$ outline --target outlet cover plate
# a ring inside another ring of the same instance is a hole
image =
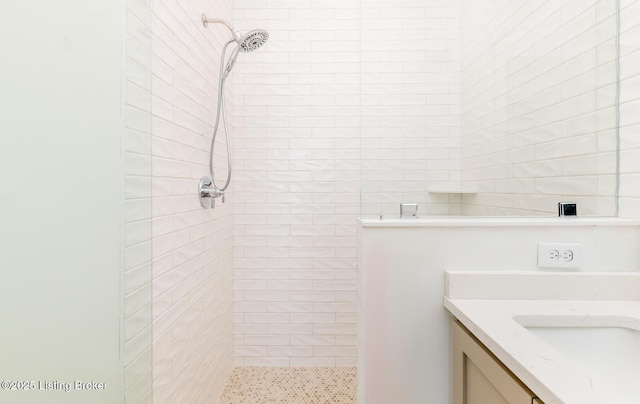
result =
[[[539,268],[575,269],[580,267],[582,263],[582,248],[581,243],[564,243],[538,242],[538,259],[537,264]]]

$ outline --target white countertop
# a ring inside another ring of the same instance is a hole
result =
[[[468,279],[462,274],[448,273],[444,306],[459,320],[509,368],[515,375],[547,404],[565,403],[570,404],[632,404],[629,400],[620,396],[605,383],[589,376],[582,368],[519,324],[515,319],[532,326],[539,320],[548,326],[552,317],[558,326],[615,326],[619,323],[628,328],[640,329],[640,292],[631,297],[624,293],[630,300],[576,300],[566,300],[572,296],[565,287],[563,295],[546,296],[544,300],[532,300],[529,292],[528,300],[503,299],[499,294],[490,298],[477,298],[478,293],[472,298],[466,298],[459,291],[471,288],[460,288],[458,284],[478,281],[478,273],[473,273]],[[593,286],[601,285],[601,280],[610,280],[617,278],[628,285],[630,278],[640,279],[640,273],[622,274],[589,274],[585,277],[593,280]],[[548,281],[558,283],[552,274],[539,275],[523,273],[524,277],[536,283]],[[495,277],[504,281],[504,273],[484,274]],[[505,290],[506,294],[513,296],[514,290]],[[510,273],[509,277],[518,277],[518,273]],[[569,281],[572,277],[559,276]],[[483,284],[476,283],[481,289]]]

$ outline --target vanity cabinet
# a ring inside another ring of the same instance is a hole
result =
[[[453,356],[453,404],[544,404],[516,377],[479,341],[459,321],[455,320],[452,322]]]

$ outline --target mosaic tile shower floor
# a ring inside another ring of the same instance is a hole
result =
[[[220,400],[221,404],[356,404],[357,381],[356,368],[334,367],[239,367],[234,370]]]

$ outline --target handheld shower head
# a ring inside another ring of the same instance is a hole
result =
[[[265,30],[257,29],[249,32],[240,38],[240,41],[238,41],[239,47],[241,52],[251,52],[261,47],[267,41],[269,37],[269,33]]]
[[[226,77],[231,71],[236,62],[239,52],[248,53],[260,48],[267,40],[269,36],[267,31],[258,29],[251,31],[242,37],[237,41],[238,45],[232,52],[229,58],[223,74]]]
[[[267,31],[258,29],[250,32],[240,38],[240,41],[236,41],[238,45],[231,54],[223,74],[226,77],[231,71],[236,62],[239,52],[248,53],[260,48],[267,40],[270,34]]]

